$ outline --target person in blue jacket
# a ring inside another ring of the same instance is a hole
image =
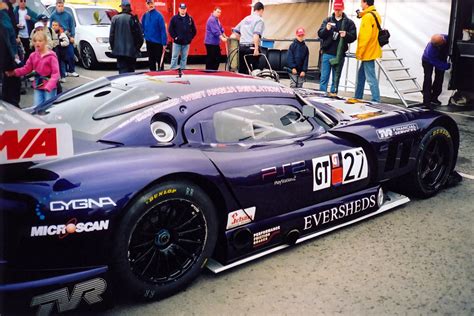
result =
[[[56,21],[63,27],[65,33],[68,35],[70,44],[67,48],[66,65],[66,76],[79,77],[79,74],[75,70],[74,42],[75,32],[75,24],[74,19],[71,14],[64,10],[64,0],[56,0],[56,8],[51,16],[50,21],[50,27],[52,27],[52,23]]]
[[[450,68],[450,64],[447,62],[448,52],[448,35],[442,34],[436,34],[432,36],[431,41],[427,44],[422,57],[422,64],[424,71],[423,94],[423,105],[428,106],[429,107],[442,105],[438,98],[441,93],[444,77],[444,72]],[[435,76],[434,81],[432,81],[432,76],[434,70]]]
[[[163,49],[167,42],[167,37],[166,28],[163,16],[159,11],[155,9],[155,4],[154,0],[146,0],[148,10],[143,16],[141,21],[148,54],[149,62],[149,67],[150,71],[157,71],[157,62],[158,64],[158,70],[162,70],[162,63]]]
[[[4,2],[0,2],[0,34],[1,38],[0,45],[0,70],[1,72],[13,70],[18,67],[19,61],[15,30],[8,13],[8,5]],[[2,100],[19,107],[20,99],[20,89],[21,83],[19,78],[12,78],[4,75],[2,79],[2,93],[1,98]]]
[[[296,31],[296,38],[290,46],[288,51],[287,58],[287,65],[289,69],[291,82],[290,83],[290,87],[295,88],[302,88],[305,81],[306,74],[308,69],[309,51],[307,46],[304,41],[305,36],[305,32],[304,28],[298,28]]]
[[[187,7],[185,3],[181,3],[178,10],[180,12],[174,16],[173,16],[169,24],[168,31],[170,35],[173,40],[172,50],[171,69],[178,69],[178,58],[181,54],[180,70],[184,70],[186,66],[187,58],[191,42],[196,34],[196,27],[193,19],[187,12]]]

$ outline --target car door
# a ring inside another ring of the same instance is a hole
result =
[[[229,102],[214,106],[212,111],[199,114],[189,121],[185,128],[201,129],[205,146],[203,151],[222,173],[244,212],[243,217],[249,216],[258,220],[279,215],[313,205],[323,201],[359,190],[367,186],[369,177],[367,159],[363,149],[348,141],[339,138],[331,134],[316,120],[304,118],[300,110],[301,106],[295,98],[254,98]],[[240,225],[238,221],[233,224],[229,217],[227,229]]]

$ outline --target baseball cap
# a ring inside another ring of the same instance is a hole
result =
[[[334,3],[334,10],[344,10],[344,4],[343,0],[336,0]]]
[[[36,22],[34,25],[34,27],[35,29],[40,27],[43,28],[44,28],[44,26],[43,22]]]
[[[37,20],[40,21],[48,21],[49,19],[49,17],[43,14],[41,14],[37,16]]]
[[[126,6],[130,6],[130,1],[128,0],[122,0],[121,3],[120,7],[121,5],[121,7]]]
[[[296,30],[296,35],[298,36],[305,35],[305,31],[303,27],[301,27]]]
[[[181,3],[179,6],[180,9],[186,9],[187,7],[185,3]]]

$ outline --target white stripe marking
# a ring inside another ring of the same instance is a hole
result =
[[[472,175],[465,174],[461,172],[457,172],[464,178],[468,178],[466,179],[474,180],[474,176]]]
[[[474,118],[474,116],[466,114],[459,113],[453,112],[441,111],[437,111],[445,114],[449,114],[461,116],[465,117]]]
[[[96,80],[96,79],[82,75],[78,76],[81,78],[87,79],[85,80],[90,80],[91,81]]]

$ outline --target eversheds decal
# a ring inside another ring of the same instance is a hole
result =
[[[415,123],[407,123],[409,124],[398,125],[380,129],[376,130],[377,135],[379,139],[388,139],[393,137],[410,133],[417,131],[419,129],[417,124]]]
[[[61,239],[66,237],[70,234],[77,233],[85,233],[97,231],[107,230],[109,226],[109,220],[105,220],[90,222],[85,223],[81,222],[78,223],[76,218],[73,218],[65,224],[44,226],[35,226],[31,227],[31,231],[30,236],[33,237],[48,236],[52,236],[57,235]]]
[[[313,169],[313,191],[317,191],[342,184],[346,184],[364,179],[368,177],[368,162],[364,150],[360,147],[330,155],[319,157],[312,159]]]
[[[72,310],[77,308],[83,299],[89,305],[101,302],[103,300],[101,296],[105,291],[107,287],[106,281],[101,278],[96,278],[75,285],[72,291],[71,295],[69,295],[69,291],[67,287],[44,294],[33,297],[30,306],[33,307],[39,306],[37,311],[37,315],[50,315],[53,311],[54,306],[57,306],[57,311],[59,313]]]
[[[371,196],[362,198],[357,200],[342,204],[338,206],[304,217],[304,230],[313,229],[321,225],[332,222],[339,219],[364,211],[377,205],[377,198],[375,194],[371,195]]]
[[[234,211],[228,214],[228,219],[226,229],[229,229],[237,227],[251,222],[255,219],[256,207],[249,207],[251,208],[242,209]]]

